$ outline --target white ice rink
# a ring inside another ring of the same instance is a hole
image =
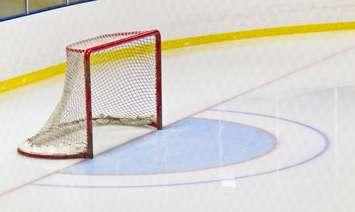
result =
[[[130,175],[68,175],[63,171],[81,160],[67,160],[53,161],[27,158],[17,154],[16,148],[26,138],[32,135],[44,124],[60,97],[63,84],[62,76],[0,95],[0,133],[1,137],[0,160],[0,212],[101,211],[165,211],[192,211],[205,212],[209,211],[234,212],[266,211],[279,212],[350,212],[355,210],[355,155],[355,132],[354,128],[355,112],[355,31],[277,37],[222,43],[164,52],[163,57],[163,122],[165,126],[186,118],[194,117],[239,123],[265,130],[276,137],[276,145],[269,153],[242,163],[192,171],[156,174]],[[149,129],[126,128],[115,135],[118,139],[101,142],[99,138],[95,140],[95,155],[150,132]]]

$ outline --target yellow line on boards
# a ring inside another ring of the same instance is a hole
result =
[[[355,22],[340,22],[336,23],[332,23],[312,24],[304,25],[288,26],[241,31],[206,35],[165,41],[162,42],[162,48],[164,51],[193,46],[214,43],[237,40],[249,39],[256,38],[298,34],[322,32],[326,32],[350,30],[355,30]],[[20,75],[16,77],[1,81],[0,82],[0,94],[21,87],[62,74],[65,72],[66,66],[65,62],[52,66],[26,74]]]
[[[12,78],[2,81],[0,81],[0,94],[9,91],[28,85],[37,82],[56,76],[65,72],[66,68],[66,63],[63,63],[52,66],[33,72],[26,74],[20,75],[16,77]]]
[[[99,65],[105,63],[113,62],[113,61],[132,58],[132,57],[142,55],[149,55],[149,54],[153,55],[155,49],[155,45],[153,44],[143,44],[143,45],[121,48],[117,50],[110,50],[106,52],[96,54],[92,55],[92,57],[90,60],[91,65]]]
[[[163,50],[167,50],[180,48],[198,45],[221,42],[237,40],[249,39],[265,37],[271,37],[284,35],[303,34],[307,33],[326,32],[338,31],[351,30],[355,30],[355,22],[340,22],[338,23],[333,23],[313,24],[305,25],[289,26],[270,28],[259,29],[234,32],[206,35],[188,38],[184,38],[175,40],[165,41],[163,44]]]

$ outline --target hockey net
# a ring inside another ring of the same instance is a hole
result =
[[[18,148],[18,152],[26,156],[59,159],[84,157],[85,158],[93,158],[92,128],[97,126],[114,125],[142,126],[148,125],[161,129],[162,125],[161,116],[161,59],[160,34],[156,29],[151,31],[110,34],[97,37],[72,44],[66,48],[67,58],[67,68],[64,88],[62,96],[54,111],[42,129],[35,135],[27,140]]]

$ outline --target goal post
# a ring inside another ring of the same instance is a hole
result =
[[[118,33],[104,35],[71,44],[66,48],[67,58],[67,67],[64,87],[62,97],[44,127],[35,135],[27,140],[18,148],[18,152],[24,156],[54,159],[85,158],[93,158],[93,142],[99,142],[93,140],[93,127],[111,125],[144,126],[149,126],[162,129],[162,100],[161,67],[161,37],[158,29],[149,31]]]

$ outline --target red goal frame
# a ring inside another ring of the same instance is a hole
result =
[[[155,36],[156,40],[156,55],[156,101],[156,105],[157,122],[151,125],[159,130],[162,129],[162,94],[161,71],[162,67],[161,60],[161,36],[159,30],[151,30],[127,37],[126,38],[93,47],[85,50],[84,55],[84,63],[85,91],[86,105],[87,127],[87,153],[82,157],[89,158],[93,158],[93,144],[92,121],[91,98],[91,88],[90,65],[90,58],[92,53],[99,51],[119,45],[127,43],[131,41],[141,39],[148,36]],[[128,33],[116,33],[119,35],[125,35]],[[66,49],[69,51],[71,49]]]

